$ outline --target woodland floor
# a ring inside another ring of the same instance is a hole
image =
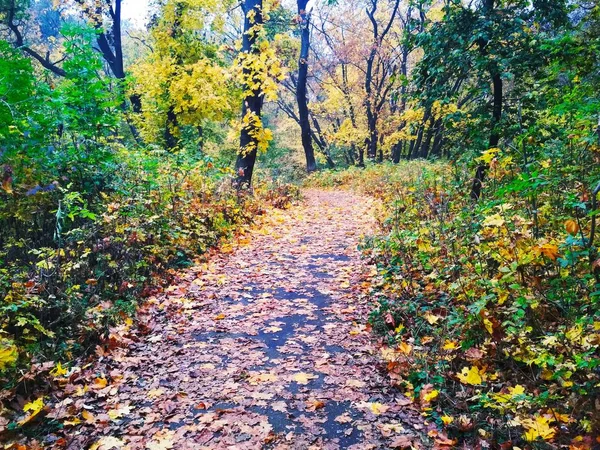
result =
[[[65,437],[69,449],[120,447],[134,449],[274,448],[278,449],[403,448],[414,440],[416,445],[425,427],[418,411],[388,384],[372,334],[364,328],[370,307],[366,291],[374,269],[362,261],[357,246],[363,233],[374,229],[373,201],[345,192],[306,191],[303,203],[286,211],[275,212],[247,239],[238,242],[230,252],[217,254],[208,262],[179,273],[173,285],[149,302],[144,318],[143,333],[123,348],[116,348],[101,357],[88,372],[99,378],[84,392],[75,385],[67,386],[65,398],[76,398],[87,412],[80,424],[70,429]]]

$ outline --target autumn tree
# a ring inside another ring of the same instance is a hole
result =
[[[149,42],[153,50],[133,65],[132,70],[134,77],[133,92],[141,98],[144,107],[139,126],[147,142],[161,141],[167,149],[174,150],[182,144],[182,139],[186,134],[197,143],[198,148],[202,149],[206,137],[204,128],[211,122],[218,122],[233,117],[233,103],[238,99],[238,91],[233,85],[233,72],[226,66],[232,62],[219,48],[222,43],[221,36],[224,23],[216,18],[224,14],[231,2],[212,3],[183,0],[170,0],[164,4],[152,27]]]
[[[379,141],[378,121],[382,108],[384,107],[393,84],[390,80],[394,78],[397,70],[396,65],[391,63],[384,53],[384,42],[394,24],[401,0],[393,0],[390,9],[385,11],[383,21],[376,15],[383,0],[369,0],[366,12],[372,27],[372,35],[371,48],[366,63],[365,88],[366,96],[365,103],[369,135],[368,140],[368,156],[373,159],[377,157]],[[379,153],[379,161],[383,159],[383,153]]]
[[[250,189],[256,161],[257,153],[266,149],[272,137],[271,131],[264,127],[262,113],[263,106],[265,99],[274,101],[277,97],[277,82],[285,78],[285,73],[269,42],[264,25],[269,16],[271,2],[260,0],[245,0],[242,4],[244,20],[242,47],[237,63],[238,77],[242,85],[243,95],[242,112],[239,150],[235,167],[237,176],[233,183],[237,189]]]

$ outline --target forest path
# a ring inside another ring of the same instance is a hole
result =
[[[370,306],[360,284],[367,283],[373,269],[361,260],[357,246],[364,231],[374,230],[373,201],[347,192],[306,191],[303,204],[286,211],[274,211],[252,236],[229,253],[217,255],[208,263],[182,272],[167,291],[151,300],[146,334],[127,348],[116,349],[102,359],[94,373],[103,374],[84,400],[90,413],[85,422],[72,430],[68,448],[111,448],[112,444],[132,449],[275,448],[279,449],[406,448],[422,428],[422,420],[406,399],[390,388],[379,363],[378,352],[365,325]]]

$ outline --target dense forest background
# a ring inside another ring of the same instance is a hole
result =
[[[225,247],[233,235],[246,232],[255,218],[275,207],[283,208],[299,197],[299,185],[352,188],[383,201],[379,229],[365,230],[364,251],[380,268],[370,323],[384,345],[383,353],[392,382],[422,405],[424,413],[457,440],[485,439],[497,445],[592,448],[600,431],[600,259],[597,248],[600,139],[600,7],[595,1],[545,0],[350,0],[299,2],[268,0],[160,0],[152,3],[146,27],[122,20],[122,1],[0,0],[0,368],[6,408],[15,396],[28,397],[39,376],[63,376],[74,359],[110,339],[111,330],[131,322],[138,302],[168,283],[173,273],[216,246]],[[23,428],[43,408],[28,403],[24,420],[0,422],[1,427]]]

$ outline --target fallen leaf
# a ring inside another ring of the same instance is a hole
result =
[[[312,379],[318,378],[319,377],[315,375],[310,373],[300,372],[298,373],[297,373],[293,376],[293,380],[300,384],[305,385],[309,383]]]

